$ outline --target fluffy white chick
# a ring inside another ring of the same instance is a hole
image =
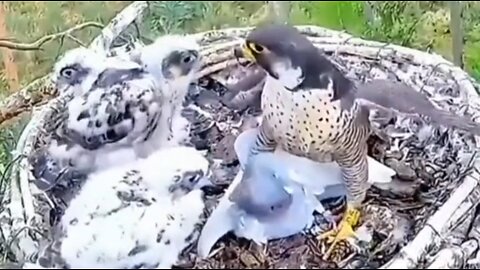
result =
[[[158,38],[152,43],[132,53],[131,59],[137,62],[146,70],[153,75],[164,90],[165,96],[169,101],[164,108],[170,111],[169,115],[162,116],[161,123],[165,123],[171,127],[168,133],[160,131],[153,135],[160,138],[156,141],[168,142],[167,145],[173,145],[186,143],[189,138],[190,123],[180,114],[184,107],[183,103],[187,94],[191,84],[195,81],[196,75],[202,64],[199,45],[193,37],[182,35],[165,35]]]
[[[161,111],[162,105],[165,101],[161,91],[155,80],[135,62],[113,57],[108,57],[87,48],[77,48],[66,52],[60,61],[55,65],[52,79],[60,93],[58,111],[50,116],[47,125],[47,135],[51,137],[48,144],[40,148],[30,158],[37,185],[40,189],[47,190],[63,179],[83,178],[88,173],[99,168],[107,168],[115,164],[132,161],[137,155],[146,156],[147,154],[140,151],[134,147],[143,143],[148,140],[158,121]]]
[[[64,104],[59,112],[52,116],[49,134],[52,138],[51,143],[31,157],[33,172],[38,187],[43,190],[50,189],[63,180],[82,178],[87,174],[93,171],[128,162],[139,157],[145,157],[161,147],[168,145],[178,145],[177,141],[183,141],[188,134],[185,123],[187,119],[181,119],[172,123],[172,119],[179,118],[172,108],[172,104],[177,104],[176,98],[172,94],[168,85],[182,79],[198,66],[198,52],[183,49],[167,44],[160,54],[154,58],[161,63],[165,74],[170,74],[160,80],[137,63],[128,59],[117,57],[107,57],[85,48],[79,48],[68,51],[55,66],[52,78],[64,98]],[[179,73],[172,72],[179,69],[183,71]],[[172,130],[181,130],[175,134]]]
[[[181,252],[197,239],[198,229],[204,217],[204,197],[200,187],[208,183],[210,172],[209,163],[202,153],[191,147],[181,146],[161,149],[145,159],[135,161],[127,166],[121,166],[91,174],[77,196],[73,199],[62,217],[55,242],[41,257],[38,264],[44,267],[60,267],[60,263],[69,268],[118,268],[122,269],[155,268],[171,268],[177,261]]]

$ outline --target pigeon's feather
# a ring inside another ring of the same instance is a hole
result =
[[[61,220],[60,233],[53,246],[59,247],[43,254],[41,261],[63,261],[70,268],[156,268],[171,268],[177,261],[182,250],[196,240],[197,228],[200,224],[204,213],[204,203],[203,192],[198,188],[204,178],[209,175],[209,163],[203,155],[192,147],[171,147],[157,151],[147,158],[133,162],[127,166],[120,166],[90,175],[81,191],[72,201]],[[56,260],[52,260],[49,256],[61,256]],[[55,267],[55,265],[44,265],[44,267]]]
[[[227,232],[232,231],[239,237],[244,237],[259,243],[264,243],[271,239],[286,237],[302,231],[313,223],[313,211],[324,212],[323,205],[318,201],[346,195],[346,191],[341,179],[340,169],[336,163],[316,163],[306,158],[302,158],[286,153],[280,149],[272,153],[259,153],[252,161],[253,174],[241,181],[244,176],[242,169],[232,183],[207,221],[201,234],[198,244],[199,256],[206,257],[215,243]],[[275,181],[281,181],[282,187],[291,194],[292,199],[283,211],[268,216],[256,216],[243,208],[241,204],[231,200],[230,194],[239,184],[246,185],[256,185],[256,193],[260,196],[267,196],[272,192],[264,189],[270,186],[280,186]],[[251,129],[240,134],[235,143],[235,149],[243,170],[249,150],[254,140],[258,129]],[[370,158],[369,164],[373,170],[369,178],[370,182],[382,182],[389,181],[394,174],[393,170]]]

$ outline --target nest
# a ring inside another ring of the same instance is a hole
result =
[[[372,238],[355,244],[361,248],[341,265],[333,265],[321,259],[323,244],[316,240],[314,231],[270,242],[266,247],[259,247],[248,241],[227,234],[216,246],[219,251],[209,259],[202,260],[196,259],[195,245],[185,250],[179,268],[330,268],[338,266],[352,268],[411,268],[415,267],[424,268],[431,264],[441,266],[467,267],[466,260],[475,255],[480,235],[477,231],[475,213],[480,193],[477,189],[476,152],[478,142],[476,136],[444,126],[434,125],[421,116],[416,118],[393,115],[393,117],[374,119],[375,134],[369,140],[369,155],[397,171],[397,176],[391,184],[370,188],[366,204],[363,228]],[[205,62],[189,95],[188,102],[197,105],[205,114],[195,114],[194,144],[199,148],[208,150],[209,156],[222,161],[216,165],[217,189],[210,191],[211,209],[238,171],[238,163],[233,148],[233,141],[242,130],[256,125],[255,116],[259,115],[258,88],[232,93],[228,86],[249,72],[233,56],[233,50],[252,28],[236,28],[192,34],[200,44]],[[298,26],[299,30],[304,34],[351,79],[358,83],[380,78],[403,81],[424,94],[439,108],[476,119],[480,114],[480,100],[477,95],[478,87],[467,74],[439,56],[397,46],[364,40],[339,32],[311,26]],[[13,167],[8,208],[0,219],[3,236],[14,260],[34,262],[51,233],[52,225],[57,222],[63,200],[52,192],[46,194],[37,189],[28,170],[29,166],[27,156],[42,142],[49,115],[55,112],[58,100],[54,99],[36,110],[17,144],[18,164]],[[249,100],[249,106],[232,107],[226,100]]]

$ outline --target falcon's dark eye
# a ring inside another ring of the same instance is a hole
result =
[[[249,46],[252,51],[258,54],[262,53],[264,51],[264,47],[260,45],[253,43],[249,43]]]
[[[67,68],[63,68],[60,72],[60,75],[63,77],[68,79],[72,77],[74,74],[76,70],[74,68],[70,67],[65,67]]]

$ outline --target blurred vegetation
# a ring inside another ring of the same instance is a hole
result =
[[[392,43],[421,50],[426,50],[437,53],[452,61],[452,36],[450,32],[450,14],[446,1],[421,1],[417,2],[403,1],[300,1],[290,1],[290,9],[289,22],[293,24],[313,24],[337,30],[342,30],[362,38]],[[218,1],[214,2],[200,1],[196,2],[180,1],[167,1],[163,2],[152,2],[151,11],[141,26],[143,35],[149,40],[163,33],[187,33],[229,27],[256,25],[266,20],[271,20],[271,11],[265,3],[260,1]],[[479,48],[480,30],[480,2],[470,1],[463,1],[464,55],[465,70],[477,79],[480,79],[480,52]]]

